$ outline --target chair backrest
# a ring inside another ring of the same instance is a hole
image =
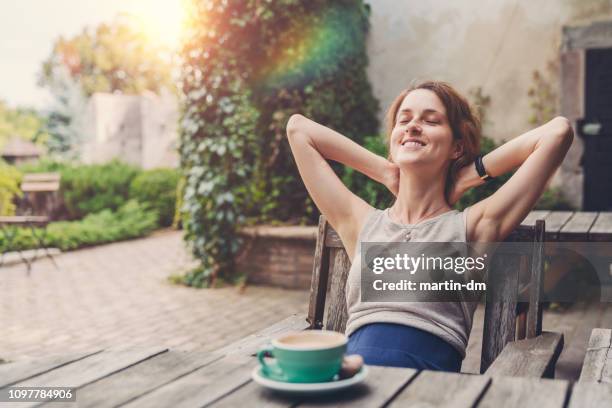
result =
[[[519,227],[505,240],[509,242],[533,242],[533,256],[525,255],[517,256],[495,257],[496,261],[495,268],[503,268],[503,272],[495,275],[502,277],[487,282],[488,298],[485,307],[483,342],[481,361],[481,372],[484,372],[509,341],[526,337],[530,338],[541,334],[542,318],[540,299],[544,261],[543,246],[545,227],[544,220],[537,220],[534,227]],[[342,332],[346,329],[347,315],[345,287],[351,263],[340,238],[336,232],[326,220],[324,216],[320,216],[311,285],[308,319],[311,328],[332,330]],[[521,269],[529,280],[528,287],[529,301],[518,305],[517,296],[519,289],[519,278]]]

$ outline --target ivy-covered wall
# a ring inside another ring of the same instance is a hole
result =
[[[202,266],[184,277],[185,283],[196,286],[209,286],[218,277],[232,281],[238,274],[234,263],[242,245],[236,231],[244,225],[272,221],[314,223],[318,215],[300,179],[284,134],[287,120],[294,113],[302,113],[362,143],[365,137],[378,133],[378,103],[374,97],[366,73],[367,60],[365,41],[368,30],[369,8],[360,0],[232,0],[192,0],[194,11],[187,40],[182,51],[183,116],[181,122],[180,151],[185,180],[183,212],[187,238]]]

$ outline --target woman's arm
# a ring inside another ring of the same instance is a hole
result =
[[[338,233],[343,241],[349,255],[352,259],[357,238],[365,217],[372,208],[369,204],[351,192],[336,175],[326,160],[333,160],[349,166],[388,186],[392,184],[393,166],[389,161],[371,152],[342,135],[301,115],[293,115],[287,125],[287,134],[290,146],[300,174],[309,193],[318,208]]]
[[[572,143],[573,132],[569,121],[562,117],[557,117],[545,124],[513,139],[483,157],[484,166],[491,176],[499,176],[519,166],[516,173],[494,194],[474,205],[468,214],[468,224],[474,225],[473,241],[483,237],[487,240],[496,239],[503,239],[518,226],[531,210],[539,198],[550,179],[561,163]],[[466,189],[483,183],[472,164],[461,170],[457,189]]]
[[[519,167],[536,148],[543,138],[548,134],[553,122],[561,122],[566,119],[558,117],[539,127],[522,134],[517,137],[512,139],[494,150],[483,156],[483,163],[485,168],[490,176],[495,177],[502,175]],[[467,190],[481,185],[485,183],[478,174],[473,163],[460,169],[458,176],[453,197],[452,203],[456,202]]]

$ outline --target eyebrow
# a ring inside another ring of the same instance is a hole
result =
[[[427,113],[437,113],[443,115],[442,112],[440,112],[434,109],[426,109],[422,112]],[[404,109],[403,109],[398,113],[412,113],[412,110],[408,108]]]

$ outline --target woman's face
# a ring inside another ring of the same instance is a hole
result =
[[[434,92],[424,89],[417,89],[412,91],[405,97],[398,110],[390,140],[390,152],[392,161],[401,167],[412,164],[433,164],[437,167],[444,168],[452,160],[457,158],[460,153],[459,146],[454,141],[444,105]]]

